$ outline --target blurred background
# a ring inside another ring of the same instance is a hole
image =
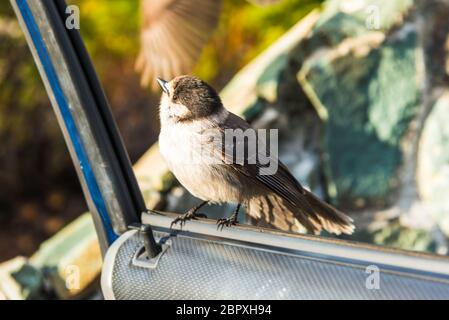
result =
[[[448,251],[449,225],[449,20],[449,1],[441,0],[302,0],[284,0],[265,6],[241,0],[225,0],[220,10],[218,24],[208,39],[191,72],[212,84],[222,95],[224,103],[229,109],[246,117],[254,126],[280,129],[280,157],[299,180],[323,198],[337,206],[354,218],[358,230],[349,239],[382,245],[446,255]],[[49,239],[87,210],[75,171],[42,83],[24,38],[8,1],[1,1],[0,6],[0,264],[18,256],[29,257],[39,250],[42,242]],[[69,0],[80,8],[81,20],[80,30],[111,105],[149,208],[182,212],[197,202],[169,174],[158,153],[156,141],[159,129],[157,110],[160,93],[141,85],[141,74],[134,68],[141,46],[140,32],[142,19],[141,3],[136,0]],[[209,208],[216,217],[229,212],[228,208]]]

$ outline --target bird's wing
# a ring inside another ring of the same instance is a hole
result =
[[[160,77],[168,80],[182,74],[190,73],[198,59],[204,46],[209,39],[218,22],[221,5],[221,0],[142,0],[142,13],[141,50],[136,62],[136,70],[141,72],[141,82],[143,86],[151,85],[153,89],[157,88],[156,77]]]
[[[245,161],[243,164],[236,162],[235,153],[235,148],[240,147],[224,138],[221,144],[225,147],[219,148],[213,147],[222,163],[228,165],[239,173],[249,178],[254,184],[258,185],[267,190],[267,196],[271,197],[275,195],[288,202],[281,207],[293,213],[296,219],[306,227],[310,232],[319,233],[322,228],[332,233],[338,234],[343,233],[351,234],[354,229],[351,218],[319,199],[309,191],[303,188],[301,184],[297,181],[284,164],[274,154],[262,154],[262,156],[269,157],[271,162],[276,160],[278,165],[278,170],[273,174],[263,175],[261,170],[265,167],[259,161],[260,152],[265,152],[267,150],[257,150],[257,155],[251,155],[250,152],[245,153]],[[234,114],[230,113],[220,130],[224,137],[226,129],[240,129],[244,131],[251,128],[247,122]],[[287,215],[283,211],[275,210],[274,214],[278,220],[283,220],[287,219]]]
[[[225,141],[225,147],[222,151],[222,155],[226,163],[232,163],[232,167],[236,170],[253,180],[254,183],[262,185],[285,199],[295,205],[300,204],[306,209],[313,211],[304,198],[306,191],[301,185],[293,176],[285,165],[273,154],[261,154],[262,152],[269,151],[269,148],[264,150],[257,149],[257,155],[245,154],[245,163],[241,164],[235,163],[235,153],[231,147],[227,146]],[[231,112],[225,122],[224,129],[241,129],[244,131],[251,128],[249,124],[246,121]],[[278,170],[273,174],[264,175],[260,172],[265,166],[260,163],[261,156],[269,157],[270,163],[277,162],[278,166]],[[264,143],[264,141],[258,141],[258,143]],[[252,162],[248,161],[251,157]]]

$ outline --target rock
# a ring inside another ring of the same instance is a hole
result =
[[[26,260],[20,267],[19,269],[15,270],[10,273],[11,278],[14,279],[15,285],[11,288],[16,287],[20,291],[19,300],[25,299],[30,300],[43,298],[45,296],[44,291],[45,284],[44,275],[41,271],[33,266]]]
[[[85,291],[97,278],[101,270],[102,262],[100,250],[91,215],[87,213],[63,229],[55,236],[43,243],[38,251],[29,259],[29,265],[35,269],[39,270],[59,297],[64,299],[76,297]],[[22,268],[21,273],[27,270]]]
[[[17,257],[9,261],[0,264],[0,300],[23,300],[30,296],[36,297],[42,286],[43,281],[42,276],[39,272],[33,272],[32,275],[28,272],[24,272],[22,277],[18,276],[19,271],[24,269],[28,264],[26,257]]]
[[[158,210],[165,205],[162,194],[170,189],[174,182],[174,177],[170,172],[158,149],[158,144],[156,143],[145,153],[133,167],[138,183],[148,209]]]
[[[418,156],[418,169],[417,173],[419,193],[426,209],[432,216],[439,225],[442,231],[449,237],[449,138],[449,91],[446,91],[437,101],[433,107],[426,121],[421,138]]]
[[[361,197],[366,203],[387,204],[392,191],[397,184],[397,172],[401,163],[401,140],[417,113],[420,96],[420,88],[417,84],[423,82],[423,76],[419,71],[421,61],[417,61],[417,31],[414,26],[405,24],[387,36],[383,32],[367,30],[360,18],[361,13],[369,2],[379,6],[381,1],[351,1],[360,8],[350,14],[341,10],[342,1],[331,1],[315,27],[309,43],[323,41],[322,46],[336,45],[315,51],[303,61],[298,79],[326,126],[322,141],[326,166],[325,171],[328,182],[328,194],[338,203],[350,207]],[[394,19],[386,19],[380,24],[384,28],[391,27]],[[405,1],[401,7],[401,12],[409,8],[410,1]],[[399,9],[395,6],[382,6],[382,11]],[[330,34],[326,37],[329,30],[342,30],[340,35]],[[389,15],[398,15],[396,10]],[[327,25],[332,22],[332,29]]]
[[[157,143],[155,144],[144,154],[134,166],[134,171],[140,187],[144,192],[148,190],[149,191],[163,192],[168,190],[171,186],[172,181],[172,177],[169,172],[168,168],[165,162],[159,152]]]

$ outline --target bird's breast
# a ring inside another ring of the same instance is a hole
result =
[[[242,189],[245,190],[244,183],[237,173],[221,162],[219,158],[213,159],[210,153],[210,148],[201,148],[201,138],[200,132],[182,125],[162,128],[159,138],[160,151],[169,168],[181,184],[194,196],[204,200],[218,203],[227,202],[242,202]]]
[[[202,163],[201,155],[201,135],[196,128],[188,125],[180,124],[175,124],[168,126],[163,126],[159,138],[159,144],[161,153],[168,165],[170,169],[174,172],[182,166],[198,165]]]

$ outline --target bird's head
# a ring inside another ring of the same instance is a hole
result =
[[[218,112],[223,108],[221,100],[216,91],[207,83],[195,77],[183,75],[175,78],[169,82],[158,78],[158,82],[163,92],[160,105],[160,113],[162,121],[181,122],[185,122],[197,120],[210,116]]]

